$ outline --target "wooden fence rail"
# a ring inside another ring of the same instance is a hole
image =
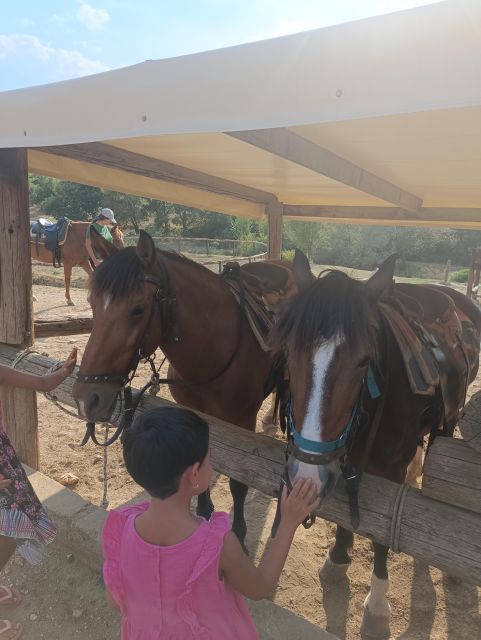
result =
[[[451,574],[481,585],[481,515],[426,497],[418,490],[365,474],[359,492],[361,523],[357,533],[389,546],[396,551],[402,551]],[[212,462],[217,471],[243,482],[270,496],[276,495],[284,462],[284,443],[266,436],[252,433],[208,416],[204,416],[210,425]],[[349,507],[343,482],[340,481],[332,496],[323,502],[319,515],[350,529]],[[36,373],[45,373],[55,361],[37,354],[30,354],[17,365],[19,369]],[[75,405],[70,391],[74,380],[72,376],[55,391],[58,400],[70,406]],[[18,354],[15,349],[6,345],[0,345],[0,363],[9,365]],[[169,401],[158,398],[147,397],[141,404],[139,411],[144,411],[148,408],[171,405]],[[83,425],[72,420],[72,439],[79,441],[83,433]]]

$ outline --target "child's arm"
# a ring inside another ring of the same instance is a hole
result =
[[[0,365],[0,385],[10,386],[25,389],[29,389],[37,391],[50,391],[56,387],[71,374],[75,366],[77,357],[77,348],[74,348],[63,364],[61,368],[54,372],[43,375],[37,375],[19,371],[8,366]]]
[[[319,500],[315,486],[310,480],[300,480],[295,483],[291,493],[287,496],[287,491],[284,487],[281,503],[281,519],[275,539],[271,539],[265,550],[258,567],[245,555],[237,538],[232,531],[226,536],[221,554],[220,565],[224,577],[234,589],[250,599],[256,600],[268,597],[276,587],[285,562],[296,530],[308,514],[319,507]]]

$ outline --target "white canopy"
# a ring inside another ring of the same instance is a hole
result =
[[[247,45],[142,64],[66,82],[0,93],[0,147],[28,147],[29,168],[32,172],[237,215],[260,217],[269,201],[280,201],[286,217],[391,224],[423,224],[481,228],[481,0],[449,0],[420,8]]]

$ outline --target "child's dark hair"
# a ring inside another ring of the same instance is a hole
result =
[[[163,407],[150,410],[139,416],[125,435],[123,446],[123,454],[127,470],[134,480],[155,498],[165,499],[178,492],[180,479],[185,470],[197,462],[202,463],[208,453],[209,439],[208,423],[191,411],[175,407]]]

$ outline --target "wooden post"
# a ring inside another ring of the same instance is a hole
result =
[[[282,224],[283,204],[275,200],[266,205],[265,211],[268,219],[268,259],[275,260],[279,260],[281,257],[282,241]]]
[[[30,252],[30,243],[27,151],[23,149],[0,149],[0,342],[24,349],[32,344],[33,336],[32,305],[32,278]],[[37,414],[36,395],[34,391],[4,388],[0,392],[0,397],[2,401],[4,422],[9,436],[21,460],[30,466],[38,469],[39,462],[38,453]]]

